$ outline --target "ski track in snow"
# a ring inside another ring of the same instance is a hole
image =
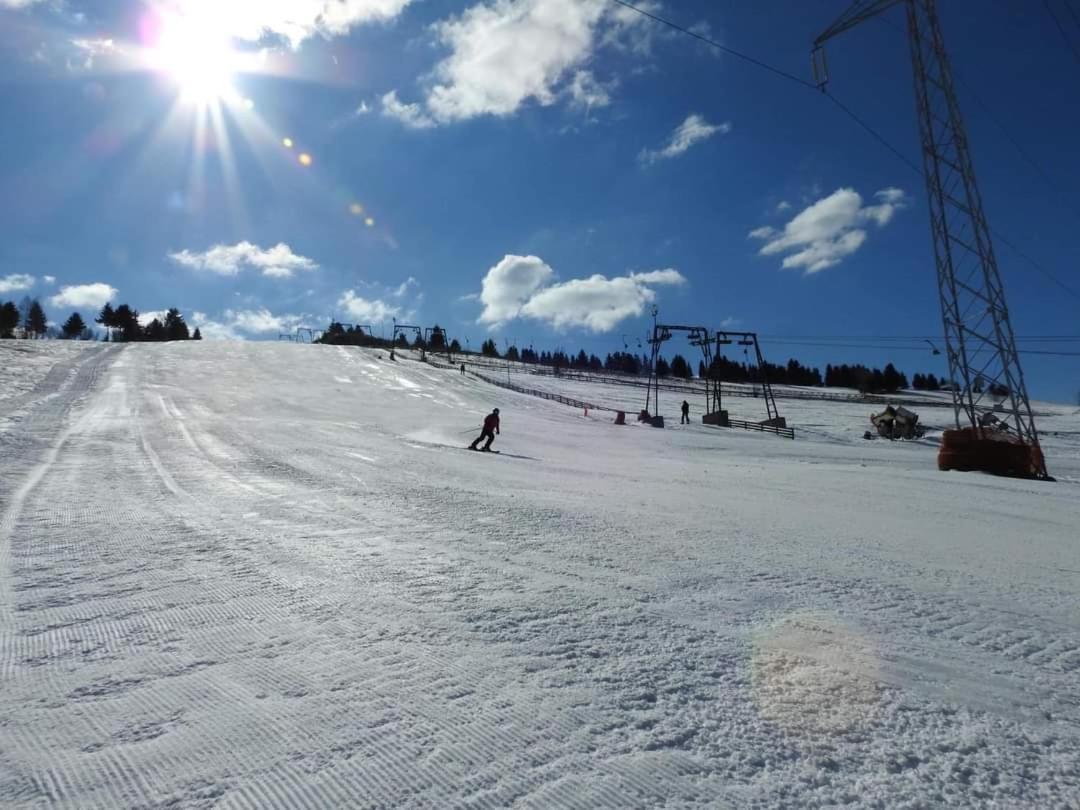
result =
[[[1057,485],[935,471],[933,443],[860,442],[866,407],[780,400],[801,440],[693,427],[658,431],[517,394],[383,352],[309,345],[192,342],[69,349],[44,341],[20,376],[17,356],[5,373],[22,386],[0,412],[0,805],[17,807],[761,807],[1080,806],[1080,543],[1078,415],[1060,406],[1048,420],[1047,457]],[[504,416],[498,458],[460,452],[496,403]],[[544,384],[584,400],[637,395],[556,379]],[[672,412],[682,397],[661,395]]]

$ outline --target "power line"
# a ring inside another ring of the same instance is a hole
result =
[[[763,333],[759,337],[775,341],[785,340],[860,341],[915,341],[940,340],[940,335],[931,334],[927,335],[772,335]],[[1080,342],[1080,335],[1027,335],[1013,337],[1017,341],[1044,342]]]
[[[874,344],[806,341],[775,339],[763,335],[762,339],[772,345],[810,347],[815,347],[833,349],[864,349],[890,352],[903,351],[926,353],[930,351],[926,346],[912,346],[893,344]],[[1040,349],[1018,349],[1019,354],[1064,357],[1080,357],[1080,351],[1060,351]]]
[[[1073,9],[1072,5],[1071,0],[1065,0],[1065,7],[1073,21],[1077,26],[1080,30],[1080,15]]]
[[[1080,211],[1067,196],[1067,192],[1053,179],[1019,142],[983,100],[973,87],[966,82],[961,75],[954,70],[959,83],[963,86],[971,97],[982,109],[984,113],[1001,131],[1004,136],[1024,159],[1036,172],[1047,186],[1057,194],[1058,194],[1071,212],[1080,218]]]
[[[876,140],[921,177],[924,177],[924,171],[866,122],[845,105],[834,95],[827,91],[823,90],[824,95],[830,99],[837,107],[847,115]]]
[[[1056,14],[1053,10],[1048,0],[1043,0],[1044,7],[1061,34],[1066,46],[1072,53],[1077,62],[1080,63],[1080,51],[1073,43],[1064,27]],[[1070,14],[1072,10],[1070,6]]]
[[[611,0],[617,4],[654,21],[686,35],[690,36],[723,52],[787,79],[810,89],[817,89],[816,85],[788,72],[724,45],[708,37],[677,24],[672,21],[623,0]]]
[[[817,90],[817,85],[741,52],[723,45],[708,37],[693,31],[670,20],[634,5],[626,0],[611,0],[616,4],[740,59],[806,88]],[[843,112],[874,139],[907,166],[925,180],[925,174],[921,168],[879,132],[831,93],[821,89],[823,93]],[[1080,300],[1080,294],[1020,249],[995,229],[990,228],[991,234],[1000,242],[1010,249],[1035,269],[1072,296]]]
[[[829,98],[846,114],[877,141],[884,146],[900,160],[925,180],[925,173],[912,161],[875,129],[829,92],[824,93]],[[1067,284],[1021,249],[995,228],[988,225],[988,229],[995,239],[1025,261],[1032,267],[1074,298],[1080,301],[1080,293]]]

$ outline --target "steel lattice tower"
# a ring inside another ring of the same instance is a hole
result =
[[[814,42],[814,68],[822,90],[827,82],[822,45],[829,39],[897,5],[905,6],[923,158],[923,170],[930,206],[930,220],[943,322],[957,428],[969,426],[980,433],[998,418],[1021,440],[1033,448],[1038,477],[1048,477],[1042,456],[989,229],[983,209],[953,79],[934,0],[858,0]]]

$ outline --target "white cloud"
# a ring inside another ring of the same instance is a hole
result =
[[[51,297],[49,301],[53,306],[62,307],[71,307],[77,309],[96,309],[102,307],[117,295],[117,289],[105,283],[99,282],[90,284],[63,286],[58,294]]]
[[[391,90],[382,96],[381,101],[383,116],[397,119],[408,128],[417,129],[425,129],[435,126],[435,122],[424,111],[419,103],[404,103],[399,100],[395,90]]]
[[[362,24],[390,21],[399,15],[413,0],[227,0],[165,0],[157,5],[166,13],[173,13],[189,19],[207,20],[216,32],[250,41],[259,41],[269,36],[284,39],[295,49],[306,39],[318,36],[330,38],[347,34],[352,28]]]
[[[141,326],[145,327],[155,319],[164,322],[166,311],[150,311],[146,312],[140,312],[137,320]]]
[[[414,277],[410,276],[393,291],[393,296],[397,298],[403,298],[411,289],[419,288],[419,282]]]
[[[264,307],[256,310],[237,310],[227,309],[224,313],[225,321],[234,329],[245,333],[289,332],[303,324],[307,316],[297,315],[275,315]]]
[[[281,278],[292,276],[296,270],[311,271],[319,267],[312,259],[294,253],[288,245],[282,242],[266,250],[245,240],[231,246],[218,244],[203,252],[193,252],[186,249],[168,254],[169,258],[179,265],[229,276],[236,275],[245,267],[261,270],[264,276]]]
[[[337,302],[338,307],[342,308],[353,322],[358,323],[372,324],[389,320],[402,314],[402,309],[399,305],[388,303],[381,299],[367,299],[359,295],[353,290],[346,290]]]
[[[190,324],[193,328],[199,328],[201,334],[204,338],[214,340],[242,340],[251,335],[264,335],[270,333],[289,333],[309,322],[311,317],[306,315],[285,314],[277,315],[263,307],[258,309],[238,310],[226,309],[216,318],[212,318],[203,312],[197,311],[193,313]],[[163,318],[165,313],[145,313]]]
[[[780,213],[788,210],[792,207],[790,202],[783,200],[777,204],[776,209],[777,212]]]
[[[656,270],[638,273],[630,273],[629,278],[635,282],[641,284],[683,284],[686,280],[678,271],[672,268],[666,268],[664,269]]]
[[[490,4],[478,4],[466,10],[460,17],[437,24],[436,30],[439,41],[451,48],[452,54],[434,68],[437,81],[428,94],[427,105],[437,119],[448,122],[486,114],[507,115],[514,113],[525,101],[532,99],[542,105],[551,105],[556,99],[555,87],[568,71],[584,63],[591,53],[595,28],[605,11],[602,0],[497,0]]]
[[[40,2],[42,0],[0,0],[0,7],[16,9],[28,7],[36,2]]]
[[[35,282],[35,277],[27,274],[11,274],[4,277],[0,277],[0,293],[7,293],[26,290],[31,288]]]
[[[602,44],[612,46],[620,50],[628,51],[638,56],[647,56],[651,51],[654,38],[664,32],[661,28],[646,21],[644,17],[635,10],[619,5],[609,9],[610,25],[602,35]],[[661,3],[650,0],[638,0],[634,4],[637,8],[656,15],[662,11]]]
[[[56,277],[51,275],[46,275],[42,277],[43,282],[48,285],[53,285],[56,281]]]
[[[446,124],[485,115],[510,116],[529,101],[546,107],[567,96],[574,104],[595,107],[610,104],[610,85],[601,84],[586,67],[598,47],[624,43],[635,33],[647,29],[647,20],[605,0],[489,0],[472,6],[459,15],[435,24],[432,29],[439,44],[449,49],[449,54],[435,66],[426,83],[425,95],[421,103],[403,104],[392,91],[383,97],[383,112],[415,128]]]
[[[211,319],[206,313],[195,311],[192,316],[190,323],[193,332],[196,327],[204,339],[211,340],[244,340],[243,336],[232,327],[227,324]]]
[[[682,284],[686,279],[673,268],[626,275],[610,279],[598,274],[586,278],[553,283],[554,271],[538,257],[507,255],[485,274],[479,300],[485,305],[478,321],[495,327],[521,316],[546,322],[555,328],[580,327],[596,332],[609,331],[626,318],[641,315],[646,304],[655,300],[655,292],[649,285]]]
[[[586,109],[609,106],[611,102],[610,87],[599,82],[591,72],[586,70],[580,70],[575,73],[568,90],[575,105]]]
[[[887,224],[896,212],[906,206],[907,198],[901,189],[890,187],[874,193],[878,204],[865,206],[861,196],[851,188],[842,188],[815,202],[792,218],[781,231],[767,226],[751,231],[748,237],[766,241],[759,253],[763,255],[787,254],[782,261],[783,268],[804,268],[807,274],[813,274],[836,264],[859,249],[868,237],[864,226],[873,221],[879,228]]]
[[[483,279],[480,300],[485,307],[479,318],[480,322],[496,325],[518,317],[523,306],[535,292],[554,277],[554,271],[537,256],[527,256],[507,255],[489,270]]]
[[[625,318],[640,315],[646,304],[656,299],[652,289],[628,277],[607,278],[598,274],[585,279],[575,279],[543,289],[530,299],[522,308],[523,315],[545,321],[557,329],[580,326],[595,332],[609,331]]]
[[[674,130],[665,146],[657,150],[643,149],[639,155],[641,162],[651,163],[661,159],[670,159],[681,155],[694,145],[713,136],[718,133],[725,134],[731,131],[732,126],[729,121],[714,125],[707,122],[702,115],[691,114]]]
[[[371,107],[366,103],[368,102],[362,100],[360,104],[355,111],[355,115],[358,116],[365,115],[371,112]]]

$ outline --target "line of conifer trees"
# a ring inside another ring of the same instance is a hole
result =
[[[44,310],[39,301],[32,300],[27,297],[18,306],[12,301],[7,301],[0,304],[0,338],[13,339],[21,327],[23,337],[32,338],[44,338],[48,332],[48,320]]]
[[[891,363],[880,369],[860,365],[827,365],[824,376],[817,367],[807,367],[793,357],[784,364],[765,363],[764,370],[769,383],[816,387],[824,386],[853,388],[866,393],[889,393],[908,388],[931,391],[946,389],[949,382],[932,374],[915,374],[911,380]],[[651,358],[628,351],[609,353],[604,359],[581,350],[575,355],[559,350],[548,352],[510,346],[501,354],[494,339],[490,337],[481,343],[480,356],[577,371],[607,371],[635,375],[651,373]],[[708,370],[700,360],[696,371],[699,378],[717,378],[726,382],[757,383],[761,381],[761,371],[754,365],[737,362],[723,356],[714,359]],[[361,329],[333,322],[319,341],[330,344],[389,347],[392,341],[374,337]],[[661,355],[657,360],[656,373],[662,378],[690,379],[695,376],[690,362],[679,353],[669,361]],[[433,334],[429,350],[441,350],[445,347],[440,330]],[[398,346],[419,348],[424,342],[418,337],[411,343],[402,335],[398,336]],[[462,351],[457,339],[451,341],[450,350],[456,354]]]
[[[94,322],[106,328],[104,339],[116,341],[158,341],[203,339],[198,328],[191,332],[179,310],[175,308],[169,309],[163,319],[155,318],[145,326],[140,325],[138,311],[124,303],[115,308],[107,302]],[[11,301],[0,303],[0,339],[9,339],[19,336],[30,338],[58,337],[71,340],[93,340],[98,336],[85,322],[80,313],[74,311],[58,330],[49,326],[46,313],[40,302],[27,297],[18,305]]]
[[[114,308],[110,303],[106,303],[94,322],[106,328],[106,340],[121,342],[195,340],[202,340],[201,332],[197,327],[192,333],[179,309],[171,308],[167,311],[163,320],[156,317],[144,326],[140,324],[138,311],[126,304],[121,304]]]

